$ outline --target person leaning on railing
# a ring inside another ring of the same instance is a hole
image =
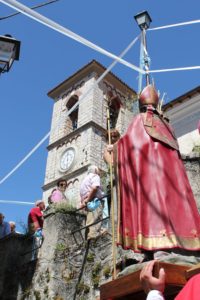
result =
[[[95,238],[101,234],[102,233],[101,222],[98,221],[102,219],[102,215],[103,207],[100,199],[102,198],[104,194],[101,187],[100,176],[99,177],[100,172],[98,167],[94,165],[91,165],[88,169],[88,173],[87,175],[82,182],[80,187],[81,207],[87,206],[86,207],[87,215],[86,222],[86,226],[90,225],[89,230],[87,238],[88,240],[91,239]],[[91,225],[95,222],[98,222],[96,225]]]

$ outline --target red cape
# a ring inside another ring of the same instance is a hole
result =
[[[200,250],[200,219],[195,200],[179,153],[176,140],[169,126],[164,122],[162,118],[149,109],[147,113],[141,113],[134,118],[126,133],[118,142],[114,147],[114,155],[117,168],[116,173],[118,188],[118,218],[119,222],[118,227],[118,244],[122,245],[124,249],[130,248],[138,252],[143,249],[146,250],[157,250],[175,248],[180,248],[190,250]]]
[[[199,300],[200,298],[200,274],[198,274],[191,278],[184,287],[179,293],[175,299],[176,300]]]

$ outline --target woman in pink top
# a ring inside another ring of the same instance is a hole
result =
[[[67,183],[66,180],[62,179],[57,182],[57,188],[53,190],[51,195],[49,199],[49,202],[52,203],[56,203],[65,201],[66,203],[67,199],[65,195],[65,191],[67,187]]]

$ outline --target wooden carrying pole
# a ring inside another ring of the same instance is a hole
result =
[[[112,232],[112,247],[113,265],[113,279],[117,278],[116,277],[116,254],[115,235],[115,231],[114,206],[113,187],[113,175],[112,160],[112,156],[110,152],[109,168],[110,174],[111,198],[111,214]],[[107,119],[108,137],[108,144],[111,145],[111,141],[110,122],[110,115],[108,99],[107,100]]]

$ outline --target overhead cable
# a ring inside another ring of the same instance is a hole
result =
[[[131,47],[136,41],[138,37],[133,41],[131,43],[122,53],[119,57],[99,47],[87,40],[60,25],[37,13],[33,11],[29,8],[14,0],[0,0],[3,3],[15,9],[33,19],[61,33],[97,51],[115,59],[115,60],[110,66],[99,78],[96,83],[97,85],[114,66],[118,62],[119,62],[137,71],[144,75],[145,71],[122,59],[125,54]],[[14,167],[5,177],[0,180],[0,185],[15,172],[34,152],[47,140],[50,135],[49,131],[34,148]],[[150,73],[154,73],[175,71],[192,70],[196,69],[200,69],[200,66],[195,66],[191,67],[175,68],[170,69],[152,70],[147,71]],[[179,26],[187,25],[191,24],[200,23],[200,19],[195,21],[193,21],[175,24],[169,25],[148,29],[150,31],[162,29]],[[92,87],[71,109],[67,112],[66,116],[72,113],[71,112],[75,110],[80,103],[91,91],[93,87]]]
[[[51,132],[49,131],[37,144],[13,169],[0,180],[0,184],[1,184],[5,181],[27,161],[33,154],[49,137]],[[79,101],[75,103],[75,105],[66,113],[66,117],[69,116],[86,97],[92,91],[95,86],[99,84],[101,80],[105,77],[118,62],[117,58],[116,60],[112,62],[110,66],[108,67],[91,87],[85,94],[83,94]],[[136,42],[139,39],[140,35],[139,35],[125,48],[119,56],[121,58],[125,55]],[[56,128],[51,129],[53,130],[57,129],[59,125],[60,125],[62,121],[57,124]]]
[[[15,204],[19,205],[17,204],[22,205],[33,205],[36,203],[30,202],[16,201],[4,200],[0,200],[0,203],[11,204]]]
[[[143,70],[136,66],[122,59],[108,51],[100,47],[86,39],[68,29],[64,27],[44,16],[32,10],[28,7],[14,0],[0,0],[0,2],[1,2],[10,7],[33,19],[38,22],[58,32],[67,36],[88,47],[113,59],[114,59],[132,69],[138,72],[145,73],[144,70]]]
[[[19,163],[6,175],[0,180],[0,184],[1,184],[8,178],[22,165],[23,165],[24,162],[37,150],[48,138],[50,134],[50,132],[48,132],[38,143]]]
[[[14,0],[0,0],[0,2],[4,3],[6,5],[11,7],[29,17],[51,28],[52,29],[57,31],[79,42],[107,56],[115,59],[119,62],[137,71],[142,74],[145,74],[146,72],[140,68],[130,63],[94,44],[71,31],[55,22],[32,10],[24,5]],[[152,31],[157,30],[180,26],[189,25],[193,24],[200,23],[200,20],[193,20],[195,21],[191,21],[173,24],[148,29],[148,31]],[[199,65],[194,67],[175,68],[147,71],[150,73],[156,73],[176,71],[190,70],[199,69]]]
[[[145,71],[130,63],[124,60],[96,45],[78,35],[64,27],[53,21],[34,11],[22,4],[14,0],[0,0],[0,2],[4,3],[4,4],[13,8],[18,11],[39,22],[65,35],[101,53],[112,58],[116,59],[121,63],[137,71],[142,74],[145,74]],[[192,21],[184,22],[180,23],[172,24],[148,29],[148,31],[153,31],[163,29],[180,26],[190,25],[198,23],[200,23],[200,20],[194,20]],[[147,71],[150,73],[155,73],[166,72],[177,71],[190,70],[199,69],[199,65],[194,67],[175,68]]]
[[[173,68],[163,69],[153,70],[149,70],[148,73],[156,73],[167,72],[180,71],[195,70],[200,69],[200,66],[190,66],[192,67],[187,67]]]
[[[200,66],[189,66],[191,67],[187,67],[171,68],[164,69],[150,70],[147,72],[151,73],[159,73],[168,72],[181,71],[196,70],[200,69]],[[200,20],[192,20],[194,21],[190,21],[178,23],[162,26],[159,27],[149,28],[148,31],[153,31],[165,29],[176,27],[182,26],[191,25],[195,24],[200,23]]]
[[[189,21],[185,22],[172,24],[158,27],[150,28],[149,27],[148,31],[152,31],[166,29],[174,27],[184,26],[188,25],[192,25],[195,24],[200,23],[200,20],[192,20],[194,21]]]
[[[98,85],[103,79],[113,68],[118,62],[119,61],[115,60],[110,65],[102,74],[92,86],[82,95],[79,101],[75,103],[75,104],[70,110],[66,112],[65,118],[71,114],[86,97],[93,91],[94,87]],[[121,58],[128,52],[137,41],[141,35],[142,34],[140,34],[121,52],[119,56]],[[56,126],[55,128],[52,128],[52,131],[56,130],[61,125],[62,125],[63,120],[60,120],[60,121]]]
[[[178,23],[167,25],[161,26],[159,27],[149,28],[148,31],[153,31],[165,29],[177,27],[189,25],[191,25],[195,24],[200,23],[200,20],[192,20],[194,21],[190,21]],[[190,66],[192,67],[187,67],[173,68],[163,69],[153,70],[149,70],[149,73],[156,73],[169,72],[180,71],[195,70],[200,69],[200,66]]]
[[[32,7],[30,8],[34,10],[35,9],[36,9],[46,6],[50,4],[52,4],[61,0],[52,0],[45,2]],[[13,17],[17,15],[21,14],[21,12],[17,12],[6,16],[0,17],[0,21]]]

